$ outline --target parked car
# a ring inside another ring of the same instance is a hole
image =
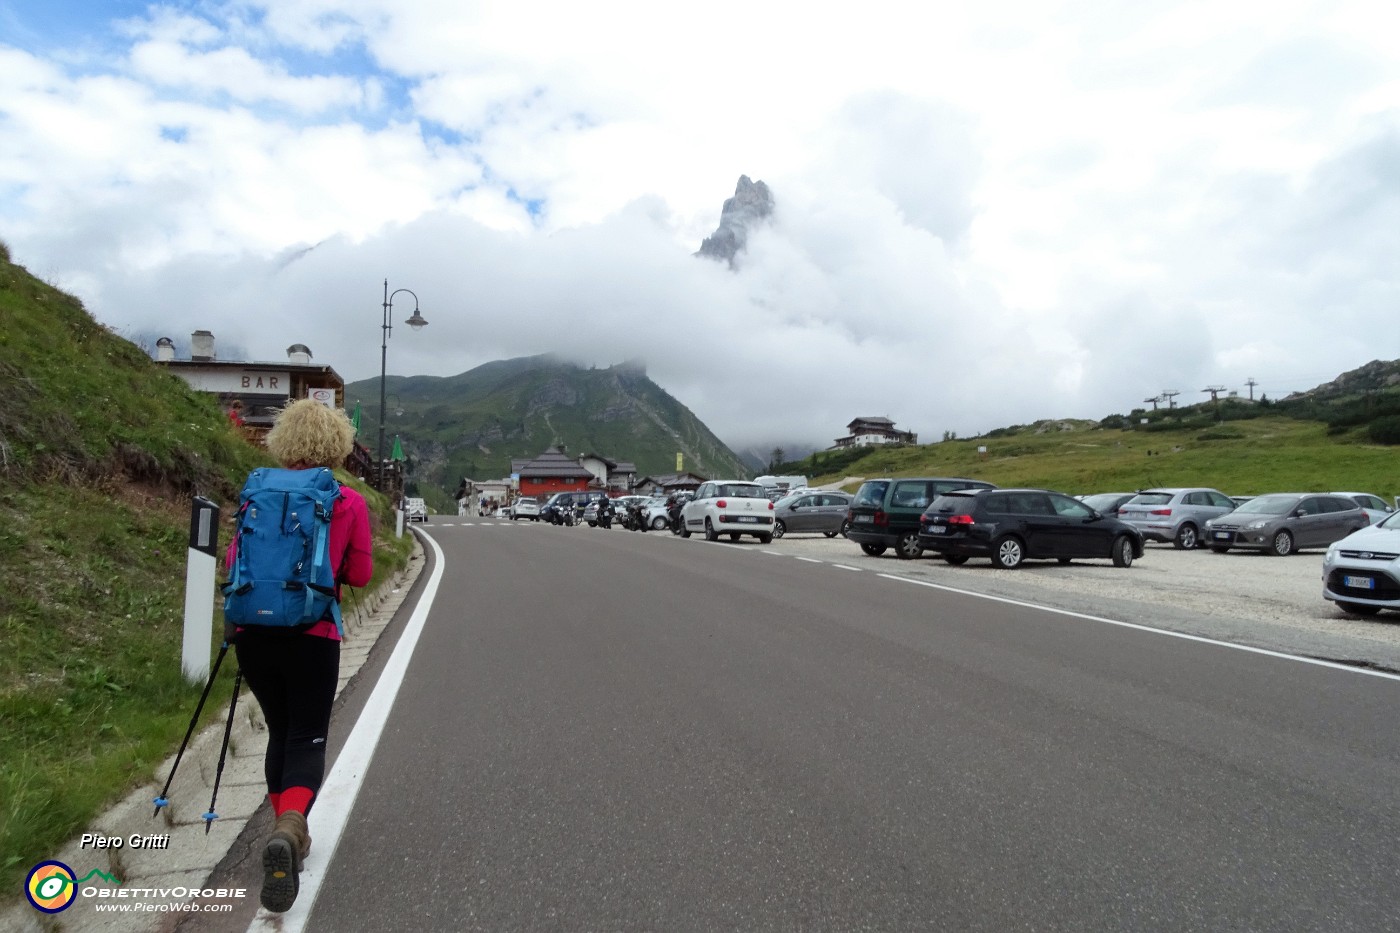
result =
[[[1332,544],[1325,554],[1323,564],[1323,596],[1345,611],[1357,615],[1373,615],[1385,608],[1400,610],[1400,512],[1393,513],[1377,524],[1368,526]]]
[[[696,491],[695,498],[682,507],[682,538],[695,533],[703,533],[707,541],[715,541],[722,534],[728,534],[732,542],[744,535],[756,536],[761,543],[771,543],[774,505],[766,496],[762,486],[748,481],[706,481]]]
[[[890,478],[867,480],[858,490],[850,506],[847,538],[859,545],[867,556],[879,556],[892,547],[901,559],[916,559],[922,552],[918,539],[921,517],[925,509],[941,494],[968,488],[995,488],[993,484],[972,479],[940,477]]]
[[[1342,496],[1356,502],[1366,513],[1370,523],[1375,524],[1392,514],[1395,510],[1392,506],[1379,497],[1368,493],[1350,492],[1335,492],[1331,495]]]
[[[1077,497],[1092,509],[1106,515],[1116,515],[1119,508],[1126,502],[1134,497],[1137,493],[1114,492],[1088,495],[1082,495]]]
[[[1231,499],[1215,489],[1200,487],[1160,488],[1144,490],[1119,508],[1118,518],[1136,526],[1148,541],[1169,542],[1179,549],[1193,549],[1201,543],[1201,531],[1206,521],[1234,510],[1235,506]]]
[[[540,510],[540,518],[553,524],[562,524],[567,521],[566,512],[571,511],[577,514],[580,505],[603,498],[606,494],[600,491],[570,491],[553,494]]]
[[[1204,528],[1205,542],[1215,553],[1223,553],[1233,548],[1262,550],[1268,553],[1284,556],[1302,549],[1326,546],[1370,524],[1364,510],[1350,499],[1337,495],[1323,494],[1280,493],[1257,496],[1226,515],[1206,521]]]
[[[1037,489],[979,489],[952,492],[939,496],[922,515],[918,541],[923,549],[936,552],[951,565],[963,564],[972,556],[986,556],[999,568],[1014,569],[1027,559],[1052,558],[1067,564],[1073,559],[1110,559],[1116,567],[1127,568],[1144,553],[1144,535],[1135,526],[1094,509],[1082,501],[1052,491]]]
[[[509,508],[511,520],[517,520],[528,519],[532,521],[539,521],[541,508],[539,501],[533,497],[522,497],[516,499]]]
[[[655,530],[667,529],[670,523],[668,508],[668,496],[651,496],[643,504],[643,516],[648,528]]]
[[[780,538],[790,532],[820,532],[831,538],[844,533],[849,523],[848,512],[854,499],[853,495],[838,491],[815,492],[808,490],[800,493],[786,496],[775,503],[774,538]]]

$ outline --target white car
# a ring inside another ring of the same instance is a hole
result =
[[[695,493],[695,497],[682,507],[682,538],[701,532],[708,541],[716,541],[720,535],[727,534],[733,542],[743,535],[755,536],[762,544],[772,543],[774,506],[762,486],[749,481],[730,480],[704,482]]]
[[[539,501],[532,497],[523,497],[515,500],[510,509],[510,518],[514,520],[529,519],[533,521],[539,521],[541,507]]]
[[[421,498],[405,497],[404,502],[405,519],[409,522],[428,523],[428,509],[425,500]]]
[[[1357,615],[1373,615],[1385,608],[1400,610],[1400,512],[1394,512],[1377,524],[1365,527],[1330,545],[1323,560],[1323,597],[1336,603],[1341,610]]]

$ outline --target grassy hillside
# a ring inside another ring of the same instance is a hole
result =
[[[1400,448],[1370,442],[1364,426],[1338,432],[1323,422],[1298,419],[1279,414],[1262,413],[1259,417],[1204,426],[1159,420],[1150,430],[1100,426],[1092,422],[1048,422],[995,432],[988,436],[919,446],[818,453],[802,461],[784,466],[782,472],[806,473],[815,483],[834,482],[846,476],[949,475],[983,479],[1000,485],[1049,487],[1074,494],[1131,490],[1160,485],[1205,485],[1234,496],[1277,491],[1361,490],[1391,498],[1400,494]]]
[[[24,872],[85,826],[104,805],[151,778],[153,767],[178,746],[200,690],[183,682],[179,670],[190,496],[198,493],[224,505],[225,520],[247,470],[268,460],[234,430],[210,396],[191,391],[135,347],[97,323],[77,300],[33,278],[0,250],[0,580],[0,773],[0,889],[18,895]],[[375,545],[381,574],[404,561],[404,544],[381,535]],[[382,521],[385,505],[380,497],[362,488]],[[223,695],[231,689],[232,670],[225,664]]]
[[[462,477],[491,478],[507,477],[511,458],[532,457],[561,442],[572,455],[591,452],[637,464],[640,474],[674,472],[677,451],[684,453],[685,468],[707,475],[749,475],[749,469],[688,409],[650,380],[638,366],[623,364],[602,369],[586,369],[551,356],[539,356],[490,363],[454,377],[390,377],[385,381],[389,404],[386,447],[399,434],[411,466],[410,480],[446,491],[455,490]],[[363,402],[362,437],[373,445],[378,437],[379,379],[348,384],[345,397]]]

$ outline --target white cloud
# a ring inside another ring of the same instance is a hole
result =
[[[393,336],[391,370],[447,375],[498,357],[563,350],[600,365],[644,355],[653,376],[734,444],[831,440],[855,414],[885,414],[928,439],[1042,418],[1125,412],[1159,390],[1258,380],[1271,397],[1309,386],[1374,358],[1400,357],[1395,315],[1400,231],[1400,69],[1384,40],[1386,14],[1358,3],[1183,2],[1145,7],[1067,1],[956,10],[908,3],[672,6],[634,2],[598,6],[242,0],[189,13],[162,6],[108,30],[119,44],[102,65],[88,47],[28,53],[0,47],[0,232],[19,261],[77,291],[101,319],[128,332],[183,334],[200,327],[266,358],[299,341],[352,380],[378,373],[378,301],[384,276],[421,296],[429,330]],[[691,257],[741,173],[769,183],[779,207],[736,270]]]

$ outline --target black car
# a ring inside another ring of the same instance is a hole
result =
[[[1075,558],[1110,558],[1116,567],[1128,567],[1143,554],[1144,536],[1135,526],[1105,515],[1067,495],[1040,489],[985,489],[946,493],[933,501],[921,517],[918,539],[922,549],[936,552],[951,564],[963,564],[972,556],[988,556],[994,565],[1008,570],[1019,566],[1025,559],[1052,558],[1064,564]]]
[[[591,491],[577,491],[575,492],[563,492],[554,494],[540,511],[540,519],[555,524],[562,524],[566,521],[565,516],[566,512],[578,513],[579,507],[606,497],[606,493]]]
[[[991,483],[972,479],[941,477],[876,478],[866,481],[859,489],[848,511],[847,538],[859,545],[865,554],[873,557],[881,555],[891,547],[901,559],[916,559],[921,553],[919,542],[920,516],[936,497],[948,491],[976,488],[993,488]]]

